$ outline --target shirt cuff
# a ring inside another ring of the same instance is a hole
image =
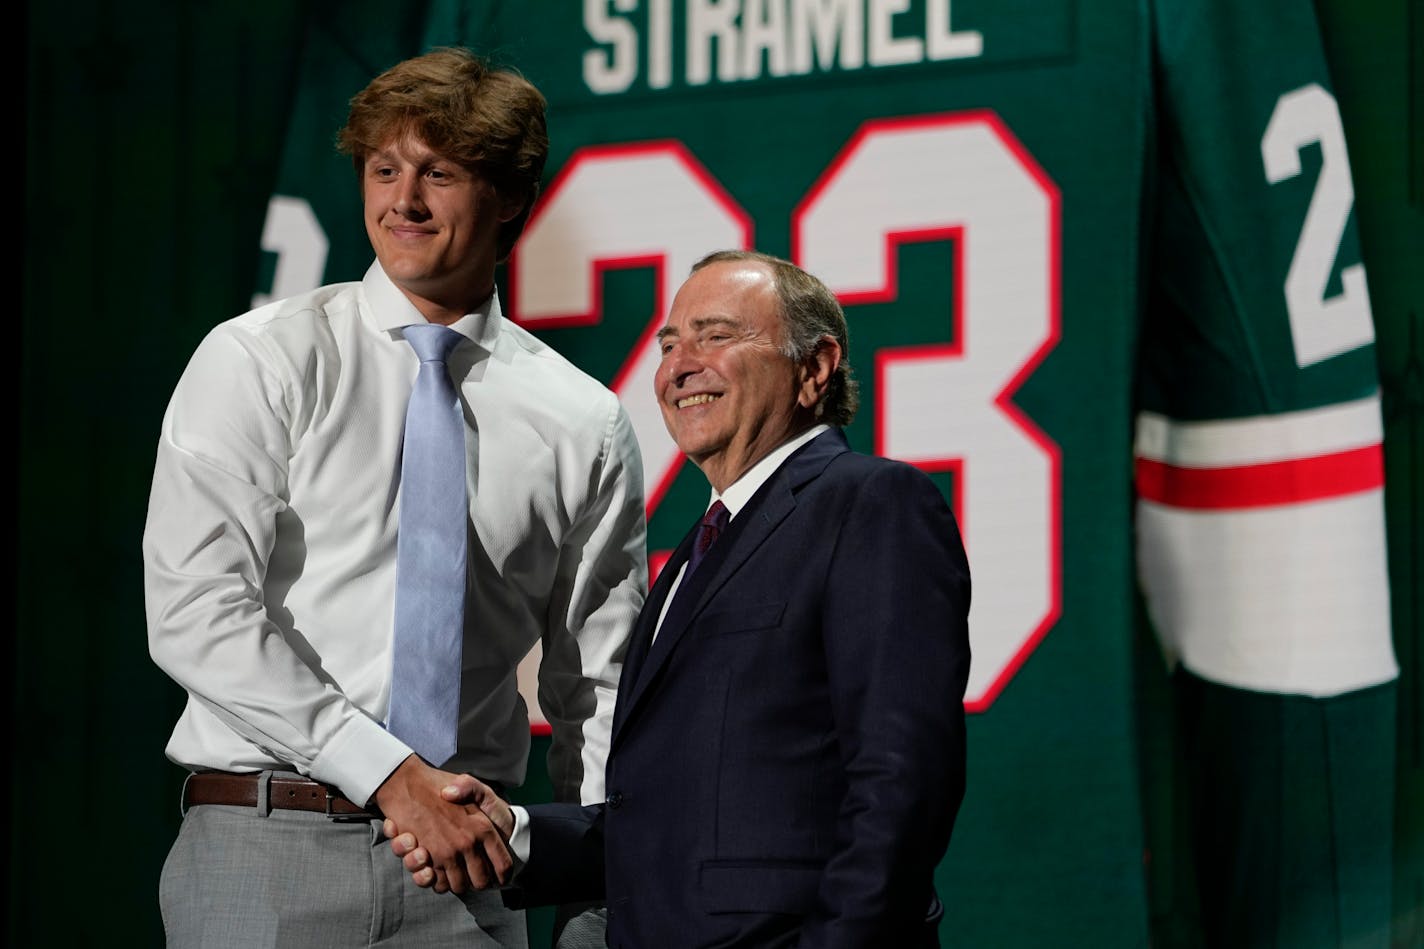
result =
[[[531,846],[529,817],[526,809],[517,805],[509,805],[514,817],[514,827],[508,842],[509,849],[516,862],[515,875],[528,860]]]
[[[311,764],[311,778],[337,786],[353,803],[366,804],[372,800],[377,789],[404,760],[412,754],[412,750],[378,723],[357,712],[334,734]]]

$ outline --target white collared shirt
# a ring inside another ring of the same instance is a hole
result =
[[[825,424],[818,424],[783,443],[752,466],[720,495],[714,488],[706,508],[709,509],[720,499],[728,510],[730,523],[763,485],[796,450],[830,428]],[[657,625],[654,631],[654,641],[686,571],[685,561],[678,572],[661,607]]]
[[[334,285],[260,308],[216,327],[198,348],[175,391],[162,426],[144,541],[145,583],[150,649],[155,661],[190,694],[167,748],[168,757],[185,767],[244,771],[294,767],[364,803],[410,750],[382,727],[389,700],[402,437],[406,404],[419,364],[400,327],[425,320],[375,263],[361,282]],[[627,415],[611,392],[501,315],[497,295],[450,327],[465,336],[448,361],[466,411],[471,543],[458,753],[445,767],[512,784],[523,782],[529,745],[529,719],[516,685],[515,666],[542,637],[541,705],[554,730],[549,770],[560,799],[601,800],[609,731],[625,643],[645,596],[647,574],[641,462]]]

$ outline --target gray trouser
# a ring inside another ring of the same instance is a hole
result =
[[[376,820],[333,821],[320,814],[278,809],[263,818],[255,808],[209,805],[190,808],[163,868],[160,884],[160,903],[169,949],[250,949],[280,947],[295,949],[350,949],[369,946],[468,949],[528,949],[524,912],[505,909],[497,890],[457,895],[417,888],[390,849]]]
[[[602,949],[606,948],[607,913],[606,904],[600,903],[572,904],[557,907],[554,927],[555,949]]]

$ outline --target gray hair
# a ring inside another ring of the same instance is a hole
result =
[[[842,427],[852,422],[859,404],[859,384],[853,377],[849,357],[848,328],[843,309],[833,294],[819,279],[787,260],[760,252],[747,250],[719,250],[706,255],[692,266],[693,273],[713,264],[725,262],[752,262],[762,264],[770,270],[780,307],[780,314],[785,337],[781,352],[798,363],[810,358],[826,336],[836,341],[841,351],[841,360],[829,382],[824,396],[815,407],[817,421]]]

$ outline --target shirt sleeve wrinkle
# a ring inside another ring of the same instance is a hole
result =
[[[603,787],[603,772],[623,651],[646,592],[646,556],[641,461],[630,423],[620,403],[609,393],[610,404],[591,478],[593,489],[564,542],[559,573],[571,584],[567,597],[553,598],[540,671],[540,702],[555,732],[550,756],[550,777],[564,799],[580,791],[583,801],[600,799]]]
[[[274,369],[269,354],[256,352],[262,348],[256,336],[219,327],[200,347],[173,396],[164,432],[165,440],[176,450],[198,459],[215,469],[285,501],[287,464],[291,453],[291,409],[295,400],[289,386]]]
[[[172,398],[160,442],[144,540],[145,591],[149,621],[150,653],[159,665],[222,723],[273,758],[308,772],[326,741],[362,713],[335,687],[307,665],[267,616],[262,586],[277,537],[277,515],[286,508],[288,458],[291,450],[290,418],[296,395],[281,373],[281,356],[262,333],[229,324],[212,331],[195,353]]]

